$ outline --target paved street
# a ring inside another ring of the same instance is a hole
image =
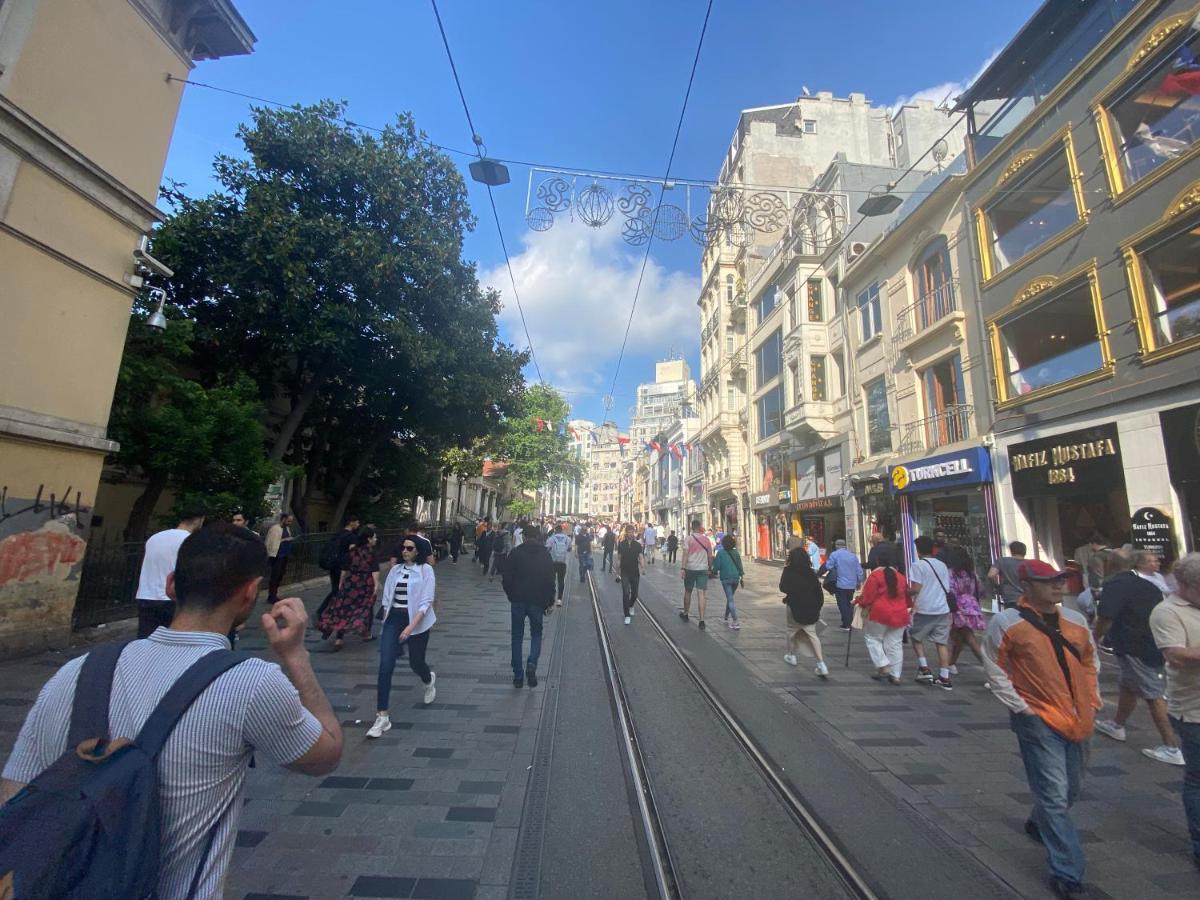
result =
[[[433,707],[421,706],[414,676],[404,667],[396,671],[392,731],[376,742],[363,737],[374,711],[376,647],[353,638],[336,654],[314,634],[309,639],[316,669],[347,729],[346,751],[337,774],[314,780],[265,766],[251,770],[227,898],[339,897],[500,898],[647,895],[645,843],[636,820],[606,689],[591,605],[571,572],[567,602],[546,624],[539,688],[513,690],[508,659],[508,606],[501,591],[465,562],[439,565],[439,622],[429,649],[440,691]],[[894,687],[873,683],[859,632],[853,635],[849,669],[843,668],[845,636],[832,627],[823,634],[833,676],[825,683],[782,662],[782,609],[774,588],[779,569],[751,564],[739,601],[744,629],[733,633],[720,625],[722,601],[709,607],[707,636],[673,616],[680,590],[676,570],[655,565],[644,580],[643,599],[726,703],[800,790],[853,859],[891,896],[1046,896],[1043,853],[1020,831],[1029,798],[1004,711],[983,687],[979,667],[965,666],[951,695],[910,684]],[[608,574],[596,573],[599,595],[686,896],[719,898],[753,887],[756,897],[837,896],[840,888],[733,746],[643,617],[627,630],[620,624],[618,590]],[[1189,863],[1179,793],[1181,771],[1141,758],[1149,724],[1140,711],[1125,746],[1097,738],[1078,816],[1089,854],[1089,880],[1100,897],[1195,895],[1200,881]],[[6,754],[39,685],[67,655],[48,654],[0,666],[0,744]],[[262,651],[262,634],[249,628],[242,649]],[[302,592],[310,611],[323,595],[316,585]]]

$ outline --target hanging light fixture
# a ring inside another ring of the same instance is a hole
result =
[[[859,214],[865,217],[875,217],[889,214],[897,209],[903,202],[902,198],[892,193],[895,187],[895,183],[890,183],[885,186],[883,193],[876,193],[874,187],[868,197],[857,210]]]
[[[164,290],[156,288],[149,292],[152,301],[157,300],[157,307],[146,321],[146,325],[151,328],[162,331],[166,329],[168,321],[164,314],[164,308],[166,295]]]

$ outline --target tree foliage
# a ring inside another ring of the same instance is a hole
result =
[[[551,385],[537,384],[529,387],[522,398],[518,414],[506,420],[498,441],[498,455],[509,464],[509,471],[518,490],[535,490],[547,485],[581,481],[585,474],[583,465],[572,450],[567,436],[558,430],[564,425],[570,409],[566,401]]]

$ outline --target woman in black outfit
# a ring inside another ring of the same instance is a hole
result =
[[[783,601],[787,606],[788,651],[784,657],[785,662],[793,666],[798,665],[797,650],[816,658],[815,674],[822,678],[828,677],[828,668],[823,659],[822,649],[817,630],[821,609],[824,603],[824,594],[806,549],[802,546],[790,550],[786,566],[781,575],[779,588],[785,595]]]

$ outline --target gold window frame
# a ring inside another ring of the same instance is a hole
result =
[[[1154,23],[1127,62],[1122,73],[1100,92],[1090,105],[1098,136],[1098,144],[1113,206],[1119,206],[1168,175],[1200,156],[1200,140],[1179,156],[1133,184],[1127,183],[1115,137],[1109,106],[1137,80],[1145,75],[1161,49],[1187,30],[1190,24],[1200,12],[1199,5],[1186,12],[1169,17]]]
[[[1200,225],[1200,181],[1195,181],[1172,199],[1159,220],[1126,240],[1120,247],[1123,258],[1139,345],[1139,356],[1142,364],[1150,364],[1200,348],[1200,334],[1158,347],[1155,336],[1146,282],[1143,255],[1150,245],[1157,244],[1170,233],[1190,225]]]
[[[1112,355],[1100,288],[1098,259],[1093,258],[1081,266],[1061,276],[1047,275],[1034,278],[1019,291],[1009,305],[988,319],[986,324],[992,361],[992,375],[998,411],[1052,396],[1088,384],[1111,377],[1115,371],[1115,361]],[[1005,347],[1001,333],[1006,320],[1038,298],[1040,302],[1053,300],[1053,296],[1043,298],[1043,294],[1058,295],[1078,287],[1085,279],[1088,284],[1095,320],[1102,361],[1099,368],[1058,383],[1043,387],[1026,394],[1013,396],[1003,361]]]
[[[988,288],[1026,266],[1080,233],[1087,225],[1090,213],[1086,205],[1082,183],[1082,173],[1076,157],[1072,135],[1072,123],[1068,122],[1040,146],[1017,153],[999,176],[994,186],[977,200],[972,210],[982,269],[981,287]],[[1012,182],[1019,186],[1021,178],[1036,170],[1058,152],[1065,154],[1078,220],[1059,234],[1014,260],[1003,271],[997,271],[991,245],[990,230],[986,209]]]

